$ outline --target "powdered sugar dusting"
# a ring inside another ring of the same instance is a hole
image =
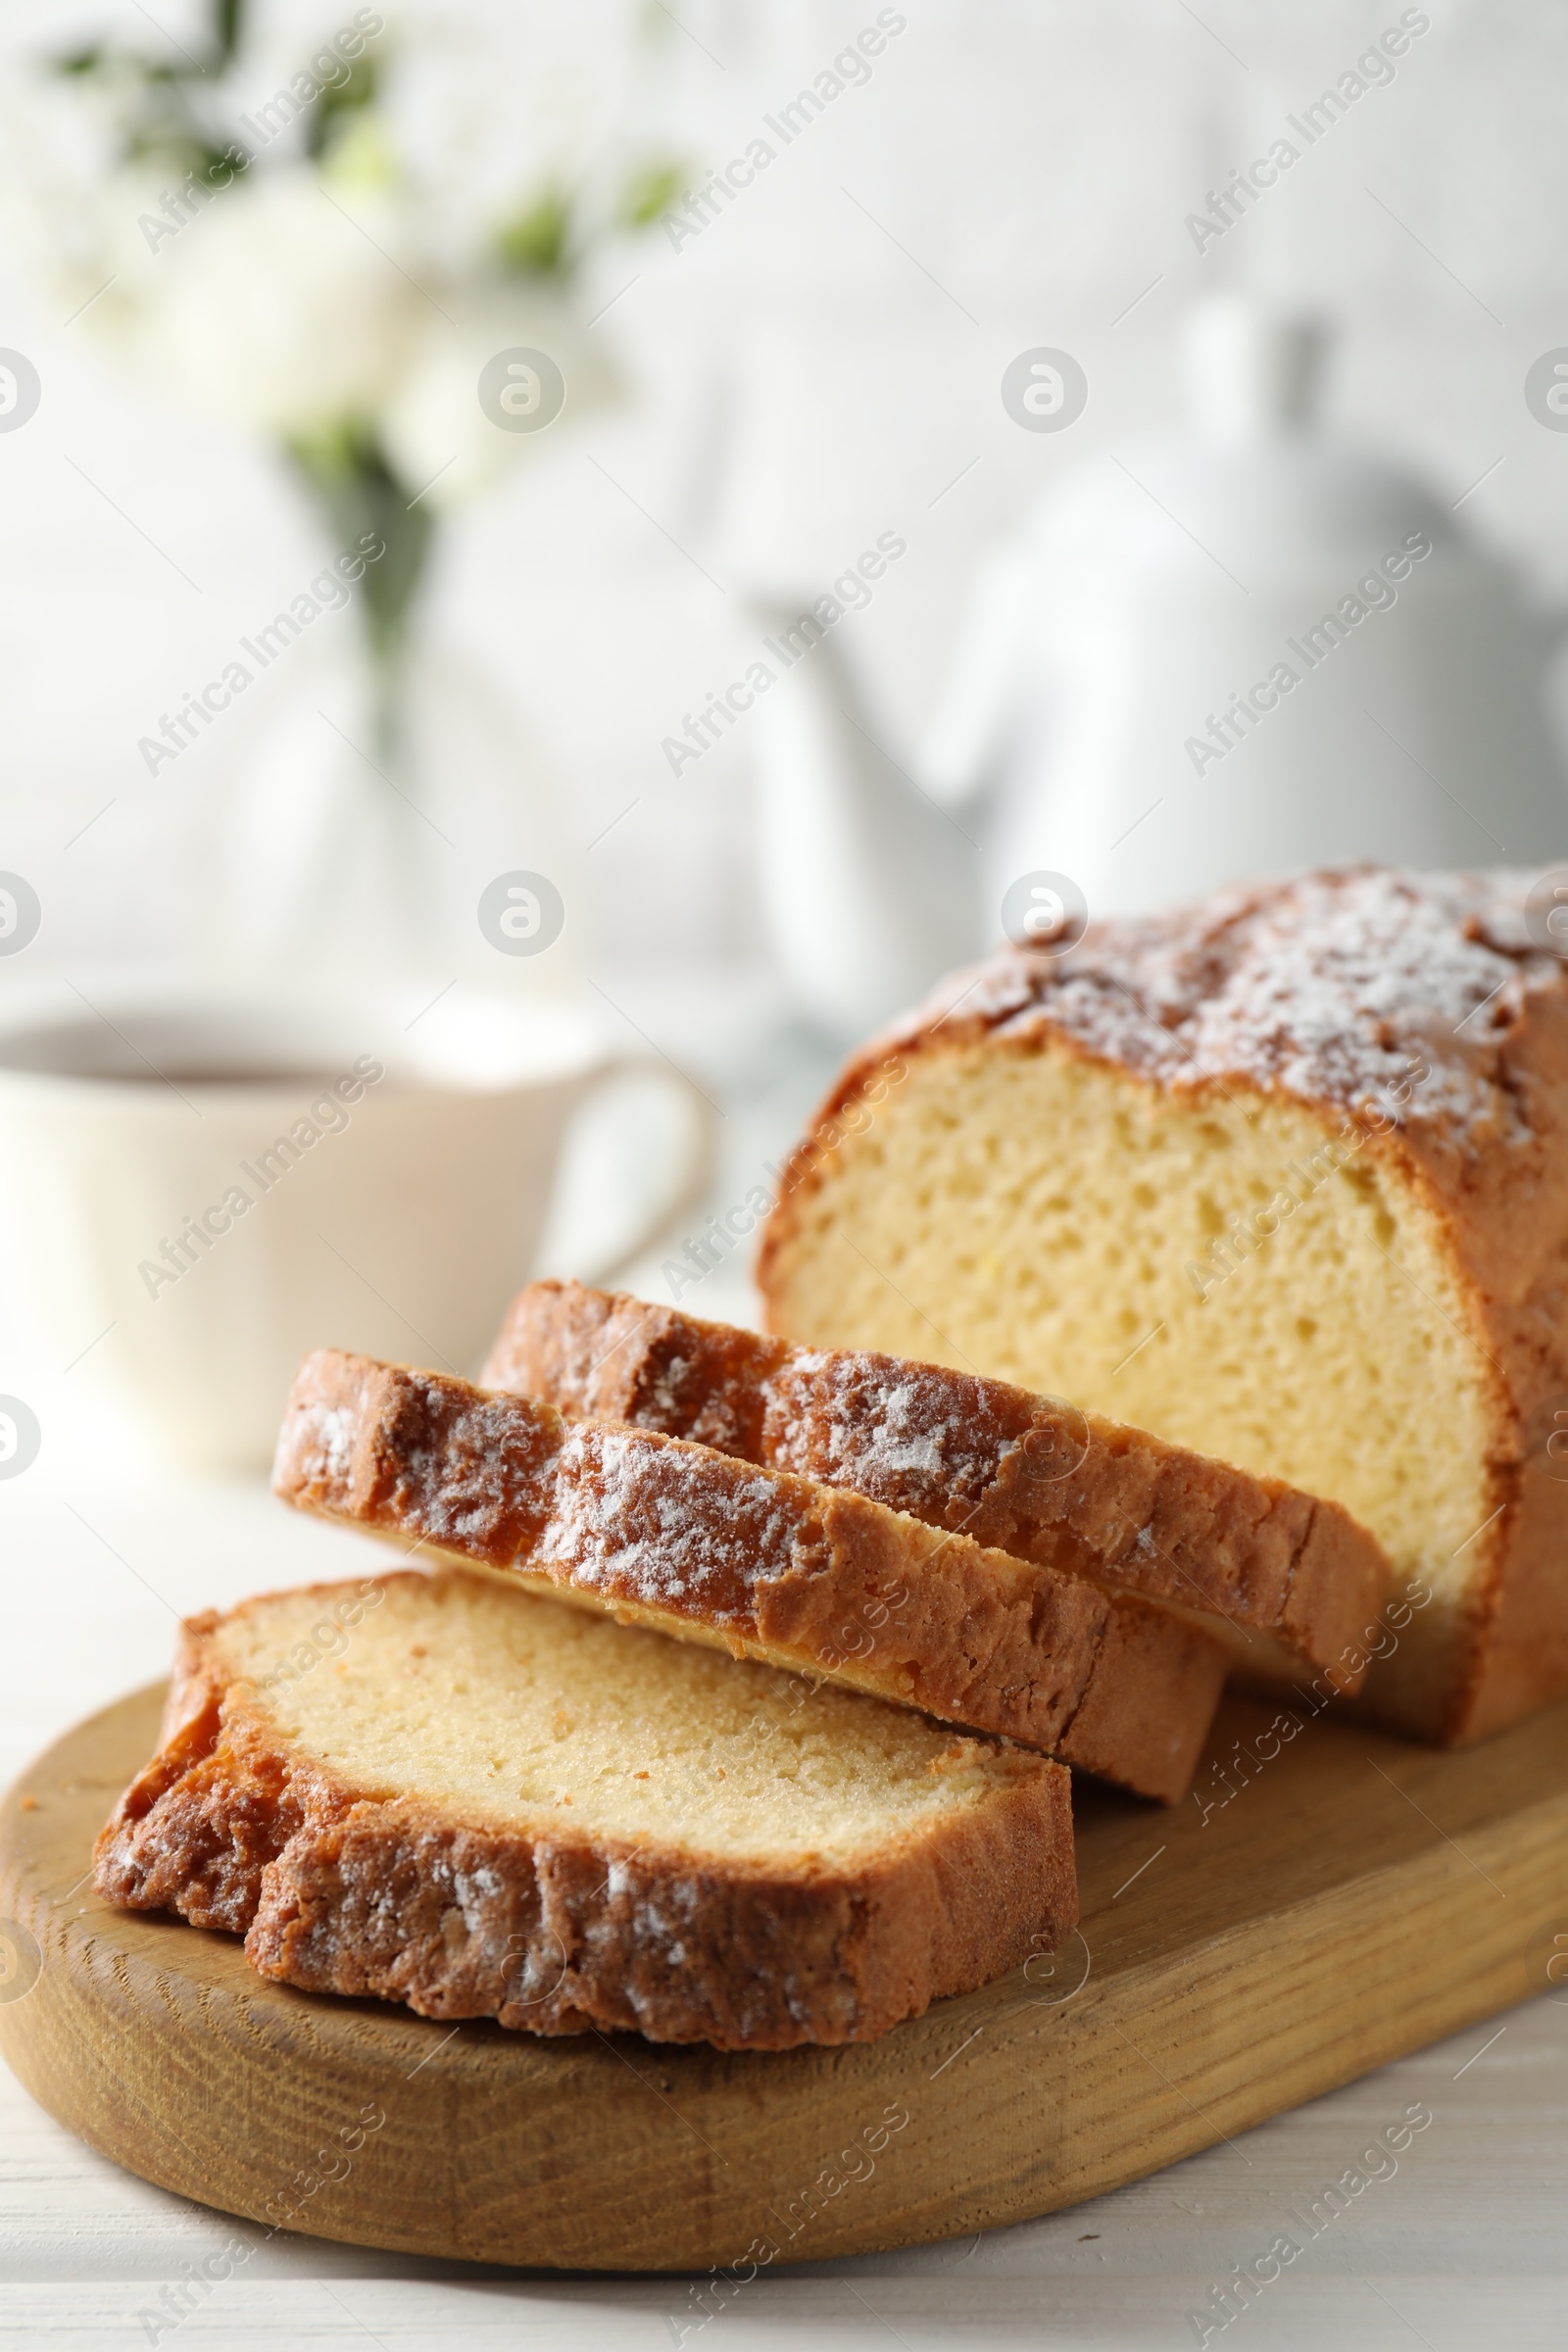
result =
[[[1351,1110],[1376,1106],[1396,1124],[1446,1123],[1465,1141],[1527,1135],[1517,1101],[1503,1083],[1502,1050],[1533,993],[1563,989],[1562,966],[1529,939],[1525,906],[1534,873],[1428,874],[1367,869],[1315,874],[1282,885],[1231,889],[1176,913],[1104,921],[1056,962],[1010,953],[945,991],[946,1003],[923,1008],[904,1034],[911,1040],[979,1023],[999,1034],[1026,1037],[1047,1023],[1091,1051],[1179,1091],[1229,1078]]]
[[[316,1437],[327,1471],[334,1476],[346,1475],[352,1456],[354,1438],[354,1417],[345,1406],[321,1409],[318,1419]]]
[[[660,1416],[657,1426],[665,1426],[679,1410],[685,1380],[691,1368],[690,1358],[675,1352],[654,1373],[650,1383],[650,1401]]]
[[[833,1397],[829,1446],[834,1462],[863,1461],[868,1468],[893,1476],[906,1471],[953,1484],[964,1451],[962,1425],[956,1414],[943,1410],[947,1394],[940,1385],[906,1376],[879,1390],[876,1399],[880,1417],[864,1421],[842,1391]]]
[[[659,1875],[635,1867],[630,1860],[617,1857],[611,1862],[605,1885],[608,1901],[603,1916],[586,1924],[583,1940],[590,1947],[616,1948],[629,1925],[639,1948],[657,1954],[664,1967],[679,1969],[685,1965],[693,1943],[701,1944],[704,1890],[696,1880],[672,1873]],[[635,2006],[642,2006],[636,1978],[628,1978],[625,1990]]]
[[[315,1474],[341,1483],[350,1473],[358,1416],[350,1406],[328,1404],[313,1399],[291,1404],[279,1441],[279,1460],[286,1456],[308,1460]]]
[[[940,1523],[960,1524],[966,1509],[987,1491],[1009,1434],[999,1415],[1003,1392],[957,1374],[928,1370],[877,1353],[796,1349],[767,1383],[766,1442],[769,1460],[829,1485],[853,1489],[890,1507]]]
[[[606,1593],[743,1627],[754,1616],[752,1591],[759,1578],[783,1576],[791,1565],[799,1515],[778,1480],[731,1465],[723,1489],[692,1480],[685,1447],[636,1429],[587,1425],[575,1429],[561,1452],[555,1486],[555,1506],[532,1553],[533,1562]]]

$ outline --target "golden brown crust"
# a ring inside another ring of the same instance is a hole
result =
[[[577,1419],[629,1422],[760,1464],[773,1460],[772,1385],[798,1351],[785,1342],[733,1326],[716,1324],[624,1294],[588,1289],[574,1281],[533,1282],[514,1298],[478,1378],[479,1387],[541,1398]]]
[[[503,2026],[549,2034],[635,2030],[654,2039],[763,2050],[874,2038],[941,1997],[975,1987],[1059,1941],[1077,1921],[1068,1776],[1056,1765],[1022,1756],[990,1800],[923,1837],[903,1838],[868,1867],[738,1867],[675,1852],[469,1820],[425,1799],[366,1794],[283,1740],[253,1685],[229,1683],[212,1638],[222,1622],[211,1616],[188,1628],[184,1683],[201,1700],[117,1806],[95,1848],[97,1891],[121,1907],[172,1909],[196,1924],[246,1934],[246,1954],[261,1974],[305,1989],[393,1998],[434,2018],[495,2017]],[[434,1590],[442,1580],[402,1574],[385,1582]]]
[[[163,1743],[121,1799],[94,1848],[95,1888],[104,1899],[127,1908],[174,1909],[197,1926],[244,1934],[257,1912],[266,1870],[310,1817],[318,1820],[332,1811],[332,1789],[318,1776],[293,1771],[266,1728],[242,1712],[225,1708],[225,1679],[203,1656],[203,1641],[220,1622],[212,1614],[181,1629],[185,1648],[171,1694],[199,1700],[193,1709],[181,1704],[181,1721]]]
[[[1047,1564],[1024,1562],[890,1511],[867,1497],[627,1425],[570,1421],[540,1400],[489,1394],[449,1378],[319,1350],[297,1376],[279,1442],[273,1489],[297,1506],[551,1584],[588,1604],[854,1687],[1076,1761],[1140,1793],[1175,1802],[1186,1792],[1224,1680],[1225,1653],[1199,1624]],[[1118,1685],[1115,1659],[1129,1651],[1160,1661],[1161,1671]],[[1089,1753],[1076,1727],[1091,1694],[1097,1731]]]
[[[1373,1623],[1387,1596],[1391,1570],[1380,1544],[1340,1507],[1012,1385],[871,1351],[813,1350],[577,1283],[538,1282],[516,1297],[480,1377],[483,1386],[542,1398],[569,1414],[630,1422],[846,1489],[983,1545],[1252,1627],[1283,1642],[1309,1675],[1325,1667],[1334,1686],[1350,1692],[1364,1677],[1341,1662]]]
[[[1474,1538],[1466,1603],[1454,1616],[1448,1676],[1437,1699],[1404,1693],[1388,1672],[1378,1697],[1403,1726],[1445,1742],[1477,1739],[1568,1690],[1568,1490],[1532,1458],[1538,1430],[1568,1397],[1568,972],[1527,919],[1532,873],[1421,874],[1356,869],[1230,890],[1173,913],[1097,924],[1060,959],[1008,953],[944,983],[931,1000],[852,1056],[785,1166],[777,1204],[762,1232],[756,1274],[769,1321],[776,1319],[806,1204],[826,1181],[840,1140],[858,1126],[884,1068],[979,1046],[1020,1054],[1063,1051],[1199,1106],[1207,1099],[1292,1099],[1338,1136],[1354,1119],[1359,1152],[1418,1198],[1444,1234],[1492,1396],[1486,1517]],[[1415,1062],[1430,1075],[1401,1102],[1396,1081]]]

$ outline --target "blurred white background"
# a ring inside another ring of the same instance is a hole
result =
[[[686,0],[642,12],[386,4],[381,96],[442,220],[474,220],[540,179],[597,113],[616,116],[692,189],[764,134],[777,160],[699,232],[608,236],[586,261],[575,309],[625,394],[530,447],[528,464],[446,518],[417,610],[417,892],[395,909],[411,962],[440,978],[487,962],[471,910],[498,870],[537,866],[560,879],[569,917],[551,978],[604,988],[619,1021],[761,1109],[731,1132],[718,1197],[737,1200],[789,1136],[841,1042],[803,1031],[760,917],[755,722],[672,770],[662,745],[758,654],[760,599],[810,600],[882,533],[907,544],[831,646],[864,724],[902,770],[917,764],[981,562],[1044,490],[1179,415],[1178,333],[1195,297],[1236,288],[1320,315],[1334,331],[1323,403],[1330,429],[1408,464],[1480,541],[1514,560],[1544,606],[1568,591],[1568,443],[1526,411],[1525,369],[1568,332],[1561,105],[1568,24],[1544,4],[1450,5],[1252,212],[1198,252],[1186,217],[1399,17],[1390,4],[1284,12],[1222,0],[907,7],[865,73],[787,145],[763,128],[878,13],[868,5]],[[332,546],[294,475],[269,447],[132,368],[36,265],[40,220],[57,230],[80,200],[35,115],[36,60],[106,35],[153,60],[204,51],[205,12],[125,6],[5,11],[15,172],[0,255],[0,339],[34,360],[45,394],[26,429],[0,438],[8,734],[0,783],[0,862],[33,881],[47,917],[27,956],[0,968],[0,999],[44,975],[140,963],[213,968],[262,953],[353,952],[365,843],[318,813],[334,793],[366,794],[364,661],[353,616],[336,614],[214,732],[149,776],[137,741],[328,559]],[[1039,344],[1068,348],[1089,376],[1088,409],[1068,432],[1020,432],[998,392],[1007,362]],[[234,81],[261,101],[348,11],[287,3],[253,11]],[[737,1267],[707,1292],[712,1308],[745,1302]]]
[[[1568,333],[1561,100],[1568,24],[1539,0],[1404,12],[1431,25],[1249,214],[1198,252],[1186,219],[1400,16],[1386,0],[1292,12],[1206,0],[910,5],[858,79],[784,146],[777,116],[878,14],[872,6],[697,0],[577,10],[386,3],[379,101],[422,172],[430,241],[514,204],[614,121],[638,151],[676,158],[687,189],[767,135],[777,159],[700,230],[609,234],[589,254],[573,300],[584,342],[623,392],[537,440],[525,464],[444,518],[414,630],[417,888],[389,916],[420,971],[497,976],[472,909],[496,872],[538,867],[559,879],[569,919],[548,978],[603,988],[621,1037],[654,1040],[735,1107],[715,1200],[738,1200],[784,1146],[843,1042],[804,1027],[761,918],[755,718],[673,772],[663,744],[758,655],[761,599],[810,600],[883,533],[907,543],[829,649],[860,718],[901,770],[915,772],[982,562],[1045,491],[1180,416],[1179,330],[1195,298],[1233,288],[1320,316],[1333,332],[1322,405],[1329,429],[1406,464],[1545,608],[1568,594],[1568,443],[1526,410],[1525,370]],[[336,613],[204,738],[150,776],[137,742],[334,552],[319,514],[274,448],[181,395],[177,353],[157,377],[101,333],[115,291],[76,316],[37,256],[93,198],[37,114],[38,61],[106,37],[153,61],[205,55],[211,21],[187,0],[4,12],[13,168],[0,257],[0,340],[32,358],[44,395],[26,429],[0,436],[8,737],[0,780],[0,863],[34,883],[46,919],[27,955],[0,965],[0,1006],[44,976],[142,964],[211,970],[260,956],[355,956],[368,853],[355,820],[375,800],[357,617]],[[350,11],[282,0],[250,13],[232,86],[260,103]],[[1039,344],[1069,349],[1089,377],[1088,408],[1067,432],[1021,432],[999,397],[1007,362]],[[705,1293],[713,1310],[745,1306],[738,1264]],[[180,232],[185,254],[216,225],[204,217]]]
[[[1197,254],[1184,217],[1399,14],[1390,5],[1281,9],[1147,0],[969,9],[912,4],[905,30],[732,207],[674,251],[660,230],[596,252],[584,306],[632,390],[455,519],[428,585],[427,646],[482,677],[512,737],[479,785],[455,717],[429,773],[431,905],[464,911],[497,863],[544,863],[540,842],[574,874],[573,938],[585,964],[659,973],[760,965],[747,728],[672,777],[660,743],[756,650],[748,592],[818,593],[880,531],[902,533],[909,551],[840,632],[882,741],[906,764],[921,740],[980,556],[1065,468],[1177,414],[1176,327],[1190,298],[1225,283],[1291,296],[1338,326],[1325,407],[1346,434],[1413,459],[1445,506],[1462,497],[1471,529],[1521,557],[1543,592],[1568,588],[1568,442],[1538,429],[1521,397],[1529,362],[1568,332],[1561,100],[1568,24],[1545,5],[1448,5],[1377,88],[1244,220]],[[5,240],[4,339],[33,356],[47,392],[28,429],[0,441],[9,694],[0,816],[6,862],[32,875],[50,909],[35,960],[154,956],[265,928],[266,869],[235,846],[233,795],[244,763],[270,759],[279,796],[341,753],[315,709],[352,691],[353,630],[312,646],[313,674],[268,681],[245,715],[150,779],[135,749],[148,724],[324,560],[321,531],[284,471],[248,440],[118,369],[88,329],[52,312]],[[645,108],[699,186],[877,15],[873,7],[684,0],[655,19]],[[385,42],[455,185],[519,138],[535,12],[505,7],[392,8]],[[1090,376],[1089,409],[1069,433],[1019,432],[998,398],[1006,361],[1040,342],[1069,347]],[[256,90],[336,20],[330,9],[269,9]],[[114,11],[8,9],[13,51],[61,50]],[[156,14],[171,42],[196,42],[203,20],[170,0]],[[159,33],[128,4],[118,21],[150,53]],[[587,66],[599,33],[596,13],[580,19]]]

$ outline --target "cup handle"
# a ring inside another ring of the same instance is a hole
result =
[[[693,1115],[691,1138],[681,1166],[667,1196],[655,1204],[633,1236],[619,1246],[612,1263],[591,1266],[584,1278],[598,1288],[613,1288],[654,1244],[688,1221],[710,1197],[718,1163],[720,1112],[693,1081],[667,1063],[643,1054],[623,1053],[607,1061],[596,1074],[595,1089],[627,1073],[660,1078],[670,1091],[685,1097]]]

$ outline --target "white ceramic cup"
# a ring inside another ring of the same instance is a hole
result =
[[[575,1109],[610,1074],[650,1064],[615,1051],[587,1012],[455,989],[421,1012],[418,1002],[109,996],[0,1026],[0,1283],[22,1342],[175,1458],[212,1467],[253,1467],[270,1459],[289,1383],[307,1349],[322,1344],[470,1376],[485,1353],[509,1298],[533,1268],[564,1136]],[[643,1220],[643,1242],[702,1196],[712,1143],[707,1104],[671,1067],[651,1065],[691,1103],[687,1148]]]

